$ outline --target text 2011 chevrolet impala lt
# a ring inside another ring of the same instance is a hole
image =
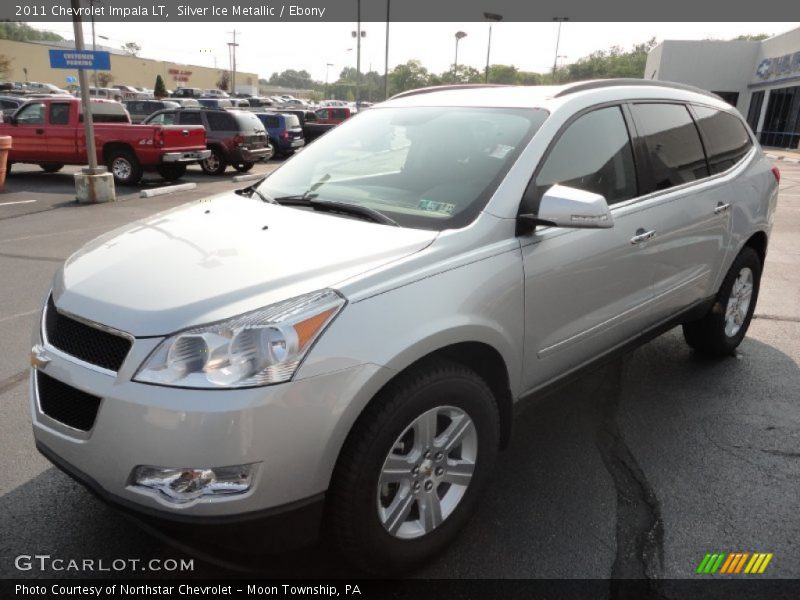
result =
[[[682,323],[686,341],[699,352],[728,356],[742,341],[753,313],[777,199],[778,176],[738,113],[715,96],[684,87],[632,80],[553,87],[462,87],[419,90],[398,96],[338,127],[251,188],[183,206],[109,233],[70,257],[55,278],[35,334],[31,380],[33,425],[37,446],[49,459],[110,502],[162,520],[209,524],[301,516],[307,530],[325,528],[349,559],[374,572],[415,566],[444,547],[465,523],[491,476],[497,453],[509,439],[514,403],[601,357]]]

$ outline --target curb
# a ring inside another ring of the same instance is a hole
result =
[[[186,183],[182,184],[161,187],[148,190],[144,190],[140,192],[140,198],[146,198],[170,194],[172,193],[194,189],[197,187],[197,183]]]
[[[264,177],[264,173],[255,173],[251,174],[239,175],[233,177],[232,180],[234,182],[242,182],[254,180],[259,179]]]

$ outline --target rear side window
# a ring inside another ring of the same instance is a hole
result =
[[[301,127],[299,119],[296,115],[288,115],[285,117],[286,127],[290,129],[293,128],[297,128]]]
[[[176,113],[172,112],[167,112],[156,115],[152,118],[148,120],[148,124],[159,125],[171,125],[175,124],[176,120]]]
[[[699,134],[686,106],[679,104],[635,104],[631,107],[634,114],[639,135],[643,138],[649,159],[651,180],[645,184],[644,194],[677,186],[708,176],[708,170]]]
[[[50,108],[49,123],[55,125],[65,125],[69,123],[69,115],[70,105],[66,103],[51,103]]]
[[[263,121],[266,127],[269,128],[278,128],[279,126],[279,120],[277,117],[271,116],[266,116]]]
[[[203,125],[202,115],[198,112],[194,112],[188,111],[186,112],[181,112],[180,114],[179,121],[181,125]]]
[[[749,151],[752,146],[752,142],[742,122],[735,116],[725,112],[702,106],[693,106],[698,121],[697,121],[704,138],[709,167],[712,174],[720,173],[732,167],[742,159]]]
[[[630,138],[620,107],[614,106],[596,110],[581,116],[564,131],[547,157],[535,180],[535,191],[526,201],[527,206],[522,209],[537,212],[540,198],[552,185],[559,184],[603,195],[608,203],[612,204],[632,198],[637,195],[636,175]]]
[[[215,131],[231,131],[236,129],[236,124],[231,114],[222,112],[218,113],[209,112],[206,116],[210,130]]]
[[[256,115],[250,112],[236,112],[234,117],[236,124],[233,128],[249,133],[253,131],[264,131],[264,125]]]

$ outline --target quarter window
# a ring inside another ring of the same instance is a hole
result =
[[[636,104],[632,107],[639,135],[643,137],[649,158],[651,179],[642,191],[643,194],[666,189],[709,176],[708,168],[697,128],[688,111],[687,107],[681,104],[662,104]]]
[[[535,191],[531,198],[526,198],[527,209],[536,213],[541,196],[553,185],[559,184],[603,195],[610,205],[635,197],[637,193],[635,169],[631,142],[621,110],[617,105],[596,110],[580,117],[565,130],[550,153],[535,180]]]
[[[720,173],[729,169],[741,160],[750,150],[752,143],[743,123],[735,116],[725,112],[702,106],[693,106],[698,119],[698,123],[706,144],[706,151],[710,170],[712,174]]]

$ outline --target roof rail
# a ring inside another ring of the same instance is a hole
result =
[[[568,84],[553,96],[554,98],[563,97],[570,94],[578,92],[617,86],[635,86],[658,87],[677,89],[693,92],[716,98],[721,100],[721,97],[709,91],[693,86],[681,83],[658,80],[651,80],[632,78],[620,78],[616,79],[607,79],[593,80],[572,84]]]
[[[433,86],[404,91],[394,95],[390,99],[394,99],[433,92],[463,89],[502,87],[511,87],[504,84],[452,84],[447,85]]]

